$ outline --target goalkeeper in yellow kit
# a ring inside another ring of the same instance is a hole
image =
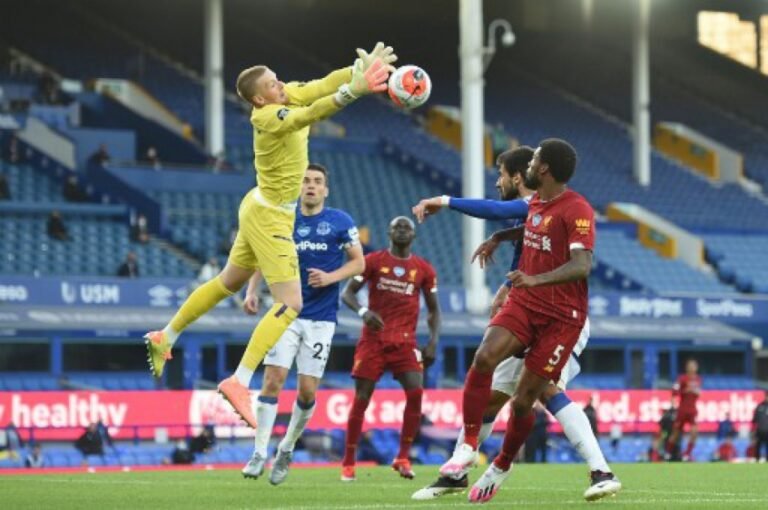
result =
[[[358,49],[359,57],[351,68],[338,69],[321,79],[304,83],[282,83],[267,66],[255,66],[242,71],[237,80],[237,91],[240,97],[252,105],[251,122],[253,126],[255,163],[258,175],[258,186],[246,194],[239,208],[239,230],[226,265],[220,274],[195,290],[164,329],[150,332],[145,337],[151,371],[155,377],[161,377],[166,360],[171,359],[171,350],[179,335],[185,328],[221,301],[241,289],[257,268],[261,271],[269,286],[274,302],[255,328],[236,373],[218,384],[218,390],[237,412],[251,427],[256,428],[248,388],[254,372],[265,356],[301,311],[302,301],[297,254],[293,236],[296,203],[308,162],[308,138],[310,125],[332,115],[362,96],[386,90],[389,73],[397,58],[391,48],[379,42],[370,54]]]

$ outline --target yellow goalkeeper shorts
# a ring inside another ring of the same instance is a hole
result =
[[[229,256],[229,262],[238,267],[260,271],[268,284],[281,283],[300,279],[297,252],[293,237],[296,203],[274,205],[266,201],[261,195],[257,187],[250,191],[242,200],[239,210],[239,229]]]

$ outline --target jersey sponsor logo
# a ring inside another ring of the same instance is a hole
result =
[[[297,229],[297,233],[302,237],[305,237],[310,234],[311,230],[311,227],[304,225],[303,225]]]
[[[327,222],[324,221],[319,223],[316,230],[317,234],[322,236],[327,235],[331,233],[331,225]]]
[[[397,267],[394,267],[393,272],[398,278],[402,277],[405,273],[405,268],[399,266],[395,266]]]
[[[298,251],[328,251],[329,248],[327,243],[316,243],[308,240],[304,240],[296,244],[296,246]]]
[[[283,120],[287,117],[290,112],[291,111],[287,108],[282,108],[277,111],[277,118],[282,121]]]
[[[525,230],[523,243],[525,247],[527,247],[538,250],[552,252],[551,239],[547,236],[543,236],[540,234]]]
[[[405,282],[389,278],[380,277],[376,287],[377,290],[388,291],[399,294],[409,295],[413,295],[416,286],[412,283]]]
[[[354,227],[349,228],[347,232],[350,238],[350,242],[353,244],[358,244],[359,242],[359,233],[357,227],[352,226]]]
[[[541,223],[542,219],[541,215],[537,213],[537,214],[534,215],[531,221],[532,221],[532,225],[535,227],[538,227]]]
[[[591,222],[590,220],[581,218],[575,220],[575,226],[578,233],[582,235],[585,235],[589,233]]]

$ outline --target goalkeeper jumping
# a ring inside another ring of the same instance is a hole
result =
[[[218,390],[249,426],[257,428],[248,388],[255,370],[302,309],[302,297],[296,248],[293,239],[295,210],[308,160],[308,137],[311,124],[329,117],[362,96],[385,91],[389,74],[397,58],[391,47],[378,43],[370,54],[360,49],[353,66],[335,71],[321,79],[304,83],[279,81],[275,73],[266,66],[255,66],[241,71],[236,84],[238,95],[252,106],[251,121],[254,131],[254,151],[258,185],[244,196],[239,209],[239,229],[227,263],[219,275],[196,289],[187,299],[164,329],[147,333],[145,337],[151,371],[155,377],[161,377],[166,361],[171,359],[171,350],[182,331],[222,300],[239,291],[257,269],[264,275],[274,299],[274,305],[264,315],[253,332],[236,372],[218,385]]]

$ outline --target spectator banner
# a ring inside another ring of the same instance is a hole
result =
[[[35,440],[72,440],[77,438],[89,423],[101,421],[108,427],[112,436],[117,439],[154,438],[157,428],[165,428],[171,438],[198,433],[202,425],[215,423],[218,436],[234,435],[249,437],[253,432],[242,426],[230,408],[215,391],[154,391],[76,392],[55,391],[51,392],[4,392],[0,394],[0,428],[12,423],[20,429],[22,438],[27,439],[32,428]],[[613,424],[620,424],[625,433],[655,432],[664,407],[670,402],[669,391],[639,390],[612,390],[600,391],[576,390],[569,392],[570,397],[581,406],[592,396],[602,432],[607,432]],[[761,391],[703,391],[698,403],[698,421],[702,432],[715,432],[718,422],[728,414],[736,426],[751,421],[754,409],[764,396]],[[309,427],[316,429],[344,429],[354,396],[353,390],[320,390],[317,399],[317,408]],[[461,409],[462,392],[458,390],[428,390],[424,396],[423,414],[434,426],[442,428],[459,428],[462,422]],[[374,393],[366,415],[365,428],[400,428],[405,400],[401,390],[381,390]],[[279,413],[290,414],[296,391],[284,391],[279,399]],[[503,429],[509,414],[506,407],[500,414],[496,424],[497,429]],[[551,430],[560,431],[556,424]]]

